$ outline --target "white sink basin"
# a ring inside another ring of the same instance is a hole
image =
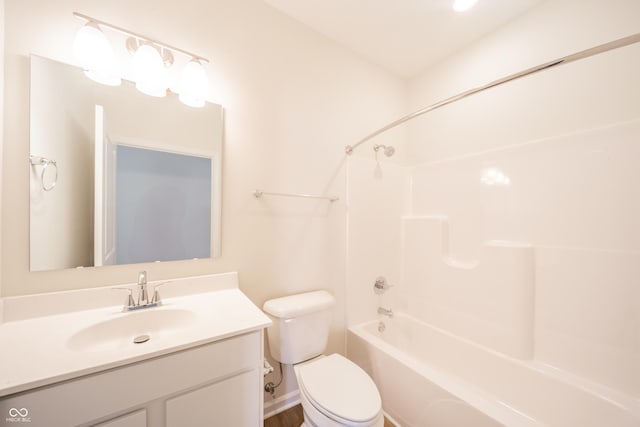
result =
[[[85,351],[94,352],[118,350],[127,347],[144,345],[148,342],[154,342],[168,338],[180,333],[186,327],[195,322],[197,315],[192,311],[185,309],[164,309],[160,307],[154,307],[131,312],[114,314],[113,318],[93,324],[77,332],[70,337],[67,342],[68,347],[75,351]],[[137,343],[134,340],[143,342]]]

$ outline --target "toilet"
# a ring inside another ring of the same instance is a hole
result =
[[[353,362],[336,353],[326,356],[322,355],[326,348],[335,301],[332,295],[325,291],[314,291],[268,300],[263,306],[263,310],[274,323],[266,330],[272,357],[283,364],[292,364],[298,383],[304,415],[304,422],[301,427],[383,427],[384,423],[380,396],[375,384],[368,374]]]

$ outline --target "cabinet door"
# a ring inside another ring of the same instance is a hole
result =
[[[146,410],[139,410],[139,411],[118,417],[109,421],[94,425],[93,427],[147,427],[146,414]]]
[[[253,370],[216,383],[211,384],[169,400],[166,404],[166,413],[167,427],[182,427],[186,426],[195,427],[225,426],[242,427],[254,427],[260,425],[259,402],[260,396],[258,370]]]

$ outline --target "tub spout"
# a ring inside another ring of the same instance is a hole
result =
[[[380,314],[385,315],[391,318],[393,317],[393,313],[392,309],[382,308],[384,307],[378,307],[377,311],[379,315]]]

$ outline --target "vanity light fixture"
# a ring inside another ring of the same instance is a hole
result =
[[[462,12],[466,11],[470,9],[474,6],[477,1],[478,0],[454,0],[453,3],[452,7],[454,11],[458,12]]]
[[[128,37],[125,43],[128,50],[132,55],[131,68],[136,87],[141,92],[151,96],[164,97],[168,91],[169,85],[167,69],[174,65],[174,54],[179,54],[187,57],[188,61],[181,74],[177,91],[181,102],[192,107],[203,107],[208,93],[208,80],[206,72],[201,64],[209,62],[206,58],[159,42],[105,22],[74,12],[74,16],[88,22],[78,32],[74,46],[76,57],[86,71],[87,76],[100,83],[107,84],[119,84],[121,74],[117,71],[115,53],[101,28],[107,28]],[[94,74],[98,76],[105,74],[117,77],[118,83],[108,83],[116,80],[94,78]],[[80,39],[81,32],[88,32],[92,38],[86,39]],[[111,53],[102,53],[105,45]],[[102,66],[101,61],[107,62],[114,65]],[[110,70],[109,74],[98,70]]]

